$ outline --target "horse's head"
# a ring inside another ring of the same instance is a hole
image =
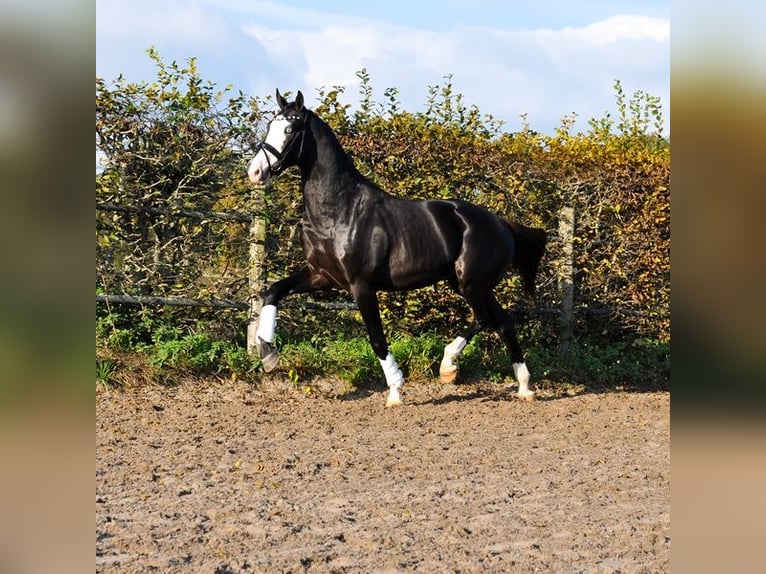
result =
[[[265,140],[258,145],[256,154],[249,164],[247,171],[250,180],[256,184],[265,184],[272,175],[276,175],[296,163],[302,152],[306,123],[306,110],[302,93],[298,91],[294,102],[290,103],[276,89],[276,99],[280,110],[269,124]]]

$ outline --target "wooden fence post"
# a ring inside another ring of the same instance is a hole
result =
[[[573,334],[574,288],[574,248],[575,214],[574,207],[566,206],[561,209],[559,221],[559,239],[561,243],[561,262],[559,268],[559,286],[561,298],[560,329],[560,341],[559,354],[564,359],[569,355]]]
[[[265,287],[267,269],[265,263],[265,247],[267,227],[267,219],[265,209],[265,187],[258,186],[253,190],[255,201],[255,212],[251,221],[249,233],[249,317],[247,329],[247,353],[254,356],[256,349],[256,333],[262,305],[261,296]]]

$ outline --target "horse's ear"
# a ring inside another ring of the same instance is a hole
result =
[[[298,90],[295,101],[295,105],[298,111],[302,111],[304,104],[304,98],[302,92]]]
[[[276,90],[276,101],[280,109],[280,111],[282,111],[286,108],[288,104],[284,97],[280,94],[278,87]]]

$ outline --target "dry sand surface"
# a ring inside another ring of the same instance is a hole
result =
[[[333,392],[334,384],[315,382],[309,391],[286,383],[256,386],[242,382],[192,383],[171,388],[150,387],[97,392],[96,494],[96,571],[101,573],[136,572],[233,574],[257,572],[460,572],[653,573],[669,571],[670,519],[669,393],[585,393],[574,396],[544,395],[529,404],[491,382],[447,386],[436,382],[408,385],[403,408],[385,409],[383,388],[344,396]]]

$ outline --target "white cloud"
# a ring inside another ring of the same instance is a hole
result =
[[[421,79],[420,71],[433,72],[435,80],[448,73],[454,41],[450,35],[367,22],[361,25],[357,22],[351,26],[337,23],[325,26],[317,30],[285,29],[270,29],[258,26],[248,26],[245,30],[256,38],[266,49],[272,58],[283,67],[302,71],[296,78],[302,85],[312,88],[328,87],[336,85],[352,86],[358,83],[356,72],[365,66],[371,70],[373,84],[379,86],[386,81],[385,87],[399,86],[398,80]],[[426,86],[420,84],[424,95]]]
[[[527,113],[533,128],[547,131],[565,115],[576,111],[583,122],[590,117],[600,117],[613,103],[612,83],[619,78],[627,91],[641,89],[659,96],[668,104],[669,21],[641,16],[619,15],[580,28],[546,29],[510,32],[496,29],[457,27],[443,33],[359,20],[326,24],[314,29],[283,27],[248,26],[244,30],[259,40],[274,61],[293,71],[292,78],[300,85],[286,89],[348,86],[351,96],[358,81],[354,73],[363,67],[369,70],[374,88],[397,87],[407,109],[422,109],[428,85],[441,84],[445,75],[452,74],[454,88],[483,111],[508,120],[510,130],[519,126],[518,114]],[[649,89],[658,86],[665,91],[656,94]]]
[[[363,67],[366,60],[379,58],[383,39],[375,29],[369,26],[361,28],[332,25],[315,31],[288,29],[273,29],[257,26],[249,26],[244,29],[261,43],[274,61],[284,68],[300,71],[301,81],[306,86],[316,87],[354,84],[357,80],[354,72]]]
[[[97,0],[96,74],[109,81],[121,74],[129,81],[150,81],[156,78],[156,68],[144,51],[151,46],[155,47],[163,61],[183,62],[195,56],[202,79],[215,82],[220,89],[232,83],[235,88],[260,96],[267,85],[257,78],[270,77],[268,92],[272,92],[274,79],[280,77],[279,70],[271,68],[265,51],[255,39],[243,32],[240,13],[222,11],[215,2],[180,0]]]
[[[580,28],[567,27],[560,30],[541,30],[532,33],[542,38],[550,38],[555,42],[570,42],[577,46],[601,46],[618,43],[625,40],[651,40],[660,42],[669,40],[670,30],[670,22],[663,19],[632,15],[616,15],[605,20],[592,23]]]
[[[225,20],[219,12],[200,3],[181,0],[164,0],[160,2],[153,0],[135,0],[128,2],[117,0],[98,0],[96,7],[96,23],[99,36],[117,40],[130,38],[142,40],[148,44],[170,43],[197,49],[212,47],[226,38],[228,28]]]
[[[588,117],[599,117],[614,105],[613,81],[620,78],[627,93],[640,89],[661,97],[666,110],[669,103],[669,20],[636,15],[616,15],[576,27],[511,30],[501,25],[485,27],[458,24],[433,30],[303,8],[287,7],[272,1],[218,0],[131,0],[98,0],[97,5],[97,73],[110,79],[122,71],[131,79],[131,67],[145,79],[152,79],[152,67],[142,52],[149,45],[157,46],[163,58],[184,59],[196,55],[202,75],[222,86],[230,83],[259,97],[273,92],[275,86],[286,92],[300,89],[309,97],[316,88],[346,85],[345,102],[357,97],[357,70],[368,68],[378,101],[387,87],[398,87],[403,107],[412,111],[423,110],[429,85],[441,84],[449,73],[455,90],[465,95],[467,103],[477,105],[481,111],[506,120],[508,130],[520,127],[519,115],[527,112],[532,128],[549,133],[564,115],[576,112],[582,120],[576,127],[583,130]],[[142,68],[134,60],[143,60]]]

